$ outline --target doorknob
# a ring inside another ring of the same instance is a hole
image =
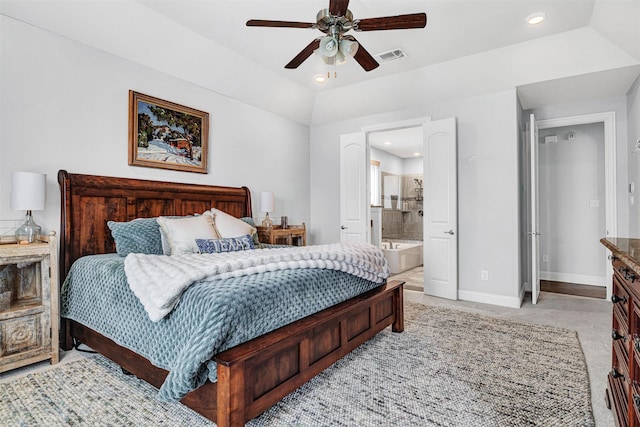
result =
[[[340,228],[343,230],[347,229],[349,228],[343,225],[342,224]]]
[[[455,234],[453,230],[448,230],[450,231],[444,231],[445,234],[453,235]]]

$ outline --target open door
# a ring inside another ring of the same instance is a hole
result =
[[[453,299],[458,299],[458,257],[457,218],[457,151],[456,118],[443,119],[423,124],[424,146],[424,171],[425,175],[424,198],[424,294]]]
[[[531,264],[530,273],[530,279],[532,294],[532,304],[537,304],[540,292],[540,274],[539,251],[539,238],[540,234],[539,219],[539,196],[538,173],[538,131],[534,114],[531,114],[526,126],[526,138],[529,146],[530,182],[530,228],[528,232],[528,236],[530,240],[530,260]]]
[[[368,166],[368,152],[366,142],[366,137],[364,133],[341,134],[340,141],[340,199],[341,241],[369,242],[369,219],[370,203],[367,177],[369,173]]]

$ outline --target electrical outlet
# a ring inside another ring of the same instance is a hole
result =
[[[542,257],[542,262],[548,263],[549,261],[549,256],[547,254],[543,254]]]
[[[485,270],[481,271],[481,280],[485,280],[483,281],[489,280],[489,272]]]

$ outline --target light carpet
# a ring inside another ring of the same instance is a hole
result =
[[[252,426],[397,426],[593,426],[588,375],[584,358],[576,333],[570,330],[510,321],[443,308],[407,303],[405,307],[405,332],[399,335],[387,329],[342,359],[248,424]],[[7,384],[0,384],[0,425],[12,426],[73,425],[77,426],[214,425],[182,405],[159,402],[154,397],[157,389],[133,377],[123,375],[118,366],[99,356],[57,366],[48,371],[31,374]]]

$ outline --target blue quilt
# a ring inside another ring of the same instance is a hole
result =
[[[381,285],[339,271],[318,269],[273,271],[242,277],[199,281],[186,290],[174,310],[160,322],[152,322],[139,301],[130,289],[124,271],[124,257],[114,254],[85,256],[74,263],[63,285],[61,299],[61,316],[83,324],[146,358],[153,364],[170,372],[158,393],[161,400],[176,401],[209,380],[216,381],[216,369],[212,357],[218,353],[372,289]]]

